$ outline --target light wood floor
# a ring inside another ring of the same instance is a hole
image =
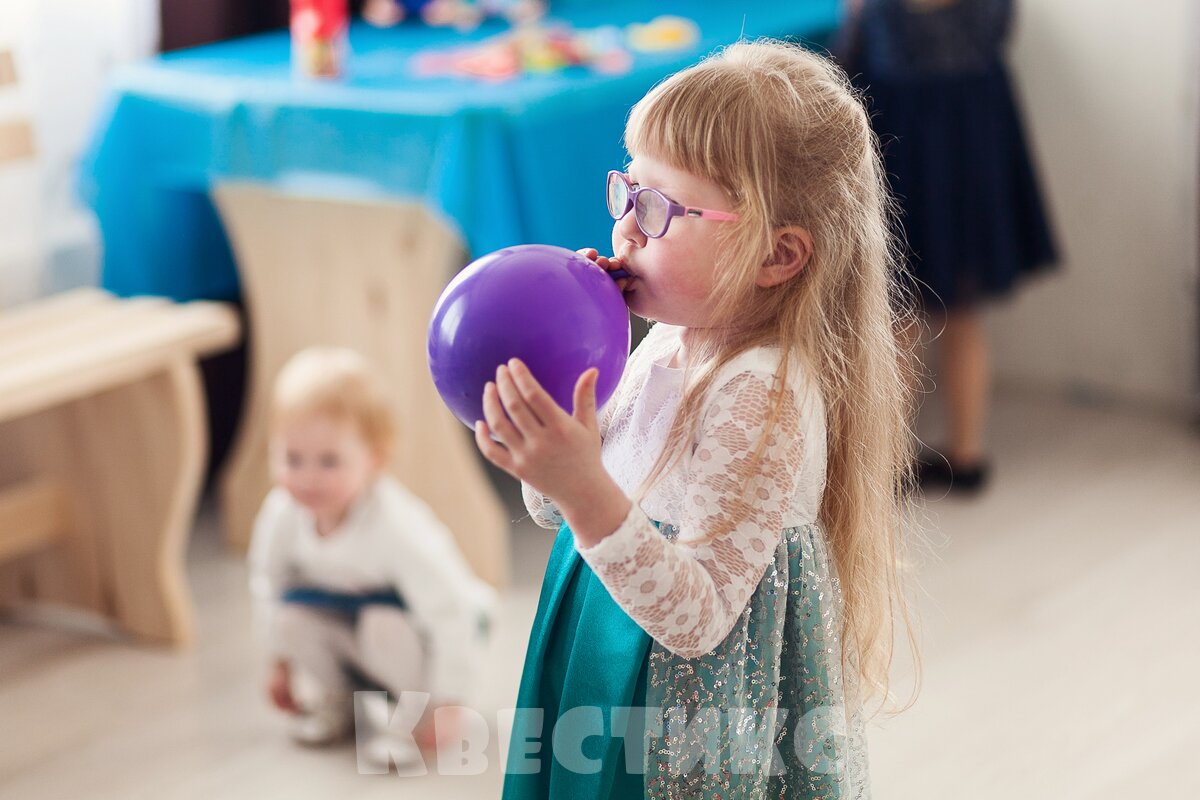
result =
[[[919,610],[925,673],[923,692],[911,710],[873,725],[870,737],[875,798],[919,798],[1200,798],[1200,436],[1180,423],[1011,394],[998,399],[992,434],[998,471],[992,488],[976,501],[930,498],[927,508],[933,552],[921,559]],[[23,613],[0,622],[0,798],[73,798],[473,798],[498,796],[495,744],[487,750],[493,767],[480,776],[357,775],[352,746],[317,752],[292,746],[263,700],[249,622],[244,565],[223,549],[210,512],[199,520],[189,551],[190,574],[199,609],[198,647],[182,655],[134,648],[61,615]],[[478,705],[496,727],[494,711],[512,704],[550,537],[522,520],[515,535],[515,586],[505,597],[502,623]],[[908,666],[896,667],[898,690],[904,690]]]

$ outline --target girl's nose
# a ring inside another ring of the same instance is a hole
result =
[[[616,222],[618,232],[621,238],[634,244],[639,247],[644,246],[647,238],[635,221],[635,212],[631,210],[625,216]]]

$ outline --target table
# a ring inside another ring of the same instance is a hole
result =
[[[440,289],[471,254],[529,242],[605,248],[611,227],[600,188],[607,170],[625,162],[621,138],[626,111],[657,80],[740,36],[795,36],[820,42],[837,25],[839,0],[812,0],[740,6],[726,2],[553,3],[553,17],[579,28],[647,21],[660,14],[677,14],[697,21],[701,36],[693,46],[677,51],[636,54],[629,73],[605,76],[580,68],[493,84],[454,78],[417,78],[409,66],[412,55],[497,34],[500,23],[487,24],[471,35],[413,25],[383,30],[353,25],[348,77],[338,82],[303,82],[290,76],[288,37],[278,32],[174,53],[124,68],[114,77],[112,93],[81,171],[81,192],[96,213],[104,241],[103,285],[117,294],[245,300],[250,333],[249,395],[237,444],[222,481],[223,519],[231,542],[245,544],[254,510],[266,490],[264,406],[274,372],[292,352],[311,343],[351,344],[382,365],[396,395],[402,432],[394,466],[398,475],[451,526],[476,570],[496,583],[504,579],[507,521],[474,453],[468,432],[440,406],[424,364],[424,328]]]

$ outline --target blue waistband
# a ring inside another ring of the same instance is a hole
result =
[[[383,590],[361,593],[344,593],[309,587],[295,587],[285,591],[281,597],[284,602],[301,604],[349,614],[358,614],[366,605],[387,605],[406,610],[407,605],[402,597],[393,590]]]

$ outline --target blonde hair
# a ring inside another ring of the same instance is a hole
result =
[[[273,433],[291,420],[310,415],[321,415],[354,423],[367,444],[386,456],[390,453],[395,438],[395,422],[385,386],[370,364],[361,354],[349,348],[313,347],[298,352],[290,358],[276,378],[271,405],[271,429]]]
[[[765,428],[751,463],[760,462],[770,431],[781,419],[789,369],[795,359],[809,365],[825,402],[828,439],[827,481],[819,513],[842,587],[844,659],[872,692],[886,698],[896,615],[903,616],[911,645],[913,636],[897,574],[904,526],[902,489],[909,483],[914,440],[909,428],[909,380],[894,326],[907,324],[913,305],[909,292],[900,288],[894,209],[866,112],[843,71],[830,61],[791,43],[737,43],[656,85],[631,111],[624,140],[631,156],[646,155],[722,186],[740,220],[723,224],[718,235],[717,326],[689,341],[687,385],[665,449],[638,495],[643,494],[682,454],[700,423],[704,398],[722,367],[742,352],[759,345],[778,346],[781,364]],[[814,242],[810,260],[799,273],[779,285],[760,289],[754,279],[775,252],[777,231],[786,225],[806,228]]]

